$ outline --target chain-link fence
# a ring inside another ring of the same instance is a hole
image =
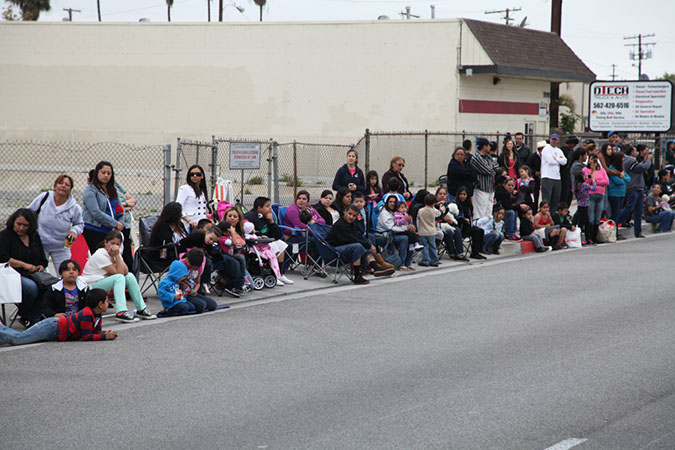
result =
[[[114,168],[115,180],[137,199],[137,205],[133,212],[136,217],[160,212],[170,191],[168,186],[169,175],[166,162],[170,160],[171,146],[163,145],[137,146],[108,142],[97,143],[67,142],[58,143],[54,142],[15,141],[11,142],[0,142],[0,215],[3,221],[17,209],[28,206],[40,193],[51,190],[58,175],[65,173],[73,177],[74,183],[72,194],[76,201],[82,206],[82,192],[87,184],[89,171],[93,169],[100,160],[110,161]]]

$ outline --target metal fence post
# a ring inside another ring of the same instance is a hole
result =
[[[273,141],[271,138],[267,150],[268,155],[267,156],[268,167],[267,176],[267,197],[272,199],[272,153]]]
[[[215,135],[212,135],[212,144],[211,173],[211,186],[212,188],[211,197],[212,199],[215,192],[216,184],[218,177],[218,144],[216,141]]]
[[[424,166],[425,170],[424,177],[424,186],[426,190],[428,187],[428,139],[429,137],[428,130],[425,130],[424,153]]]
[[[272,165],[273,167],[273,174],[274,196],[274,203],[279,204],[279,184],[278,161],[278,144],[275,140],[273,143]]]
[[[297,171],[297,144],[295,140],[294,139],[293,146],[293,177],[294,183],[293,181],[294,193],[294,200],[297,193],[297,186],[298,182]]]
[[[167,144],[164,149],[164,170],[163,174],[164,190],[164,194],[163,196],[165,205],[171,201],[171,145]]]
[[[181,159],[181,140],[179,137],[177,140],[177,149],[176,156],[175,173],[174,194],[173,198],[177,198],[178,191],[180,184]]]
[[[367,173],[370,169],[370,132],[368,128],[365,131],[365,165],[366,171]]]

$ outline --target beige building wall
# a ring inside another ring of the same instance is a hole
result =
[[[293,139],[351,144],[363,134],[365,128],[387,130],[450,129],[456,120],[458,20],[436,21],[391,21],[344,23],[190,24],[114,23],[0,23],[0,140],[27,139],[128,142],[138,144],[174,143],[176,138],[209,139],[212,134],[225,137]]]
[[[575,113],[582,117],[577,123],[575,131],[583,133],[588,125],[589,103],[589,90],[590,84],[580,82],[574,83],[570,82],[560,83],[559,91],[561,95],[564,94],[568,95],[574,100],[575,104],[574,113]],[[568,112],[567,108],[563,108],[565,113]]]

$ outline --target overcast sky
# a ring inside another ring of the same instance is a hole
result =
[[[653,58],[643,62],[643,72],[653,78],[660,77],[664,72],[675,73],[675,0],[565,0],[563,4],[562,37],[567,43],[600,79],[610,79],[612,64],[616,64],[617,79],[637,79],[637,69],[629,59],[629,49],[623,45],[637,40],[625,41],[623,37],[641,34],[656,34],[644,42],[657,42],[652,48]],[[263,12],[265,21],[304,21],[371,20],[385,14],[393,20],[401,20],[400,14],[407,4],[412,7],[412,14],[430,19],[430,5],[436,5],[436,18],[454,18],[463,17],[489,21],[501,21],[502,14],[485,15],[485,11],[508,8],[523,8],[513,14],[517,24],[526,17],[530,28],[550,31],[551,0],[516,0],[460,2],[456,0],[269,0]],[[100,0],[103,22],[134,22],[146,17],[155,23],[167,21],[166,0]],[[74,13],[73,21],[97,21],[96,0],[51,0],[52,10],[40,16],[40,21],[60,21],[68,15],[62,8],[80,9],[82,13]],[[207,18],[207,0],[175,0],[171,15],[173,22],[205,22]],[[245,13],[240,13],[232,6],[226,6],[224,10],[225,21],[258,21],[259,10],[252,0],[224,0],[224,4],[235,3],[245,8]],[[216,20],[218,0],[211,0],[212,18]]]

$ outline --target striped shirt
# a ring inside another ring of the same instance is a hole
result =
[[[481,153],[477,153],[471,160],[471,164],[475,169],[477,173],[477,179],[475,183],[475,186],[478,190],[489,193],[494,191],[494,177],[497,166],[498,166],[490,154],[482,155]]]
[[[105,339],[105,332],[101,332],[101,318],[95,314],[90,307],[86,307],[73,315],[68,317],[63,316],[59,318],[58,327],[59,331],[58,338],[59,341],[76,341],[80,340],[87,341],[97,341]]]

